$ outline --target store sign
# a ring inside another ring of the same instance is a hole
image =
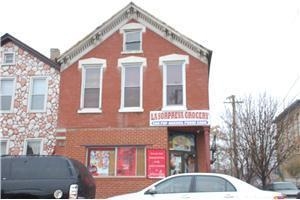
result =
[[[163,149],[147,149],[147,177],[150,178],[164,178],[166,175],[166,151]]]
[[[209,111],[207,110],[188,110],[184,111],[150,111],[150,126],[205,126],[210,125],[209,116]]]

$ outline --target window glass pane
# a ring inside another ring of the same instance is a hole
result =
[[[178,177],[172,178],[163,182],[156,186],[156,190],[158,194],[175,193],[186,193],[190,191],[192,176],[181,176],[183,177]]]
[[[232,185],[231,183],[230,183],[226,180],[222,178],[210,176],[197,176],[195,182],[195,191],[198,192],[222,192],[235,191],[235,189]]]
[[[2,96],[6,95],[4,96],[8,95],[12,95],[13,93],[13,80],[2,79],[0,85],[1,83],[1,96],[4,95]]]
[[[140,105],[140,87],[128,87],[130,88],[125,87],[124,96],[124,107],[139,107]]]
[[[138,67],[125,67],[125,87],[133,87],[140,86],[140,69],[142,68]]]
[[[43,95],[33,95],[31,99],[31,110],[43,110],[44,108],[44,100],[45,96]]]
[[[6,150],[7,152],[7,141],[1,141],[1,150],[0,154],[3,155],[7,154]]]
[[[0,106],[1,106],[0,110],[7,111],[11,110],[11,106],[12,96],[1,96],[0,102],[1,100],[1,104]]]
[[[172,86],[168,85],[167,88],[167,105],[182,105],[183,103],[183,87],[182,85],[178,85]]]
[[[5,53],[4,56],[4,63],[13,63],[14,61],[14,54],[12,53]]]
[[[27,141],[27,146],[26,155],[39,155],[40,153],[41,145],[41,141]]]
[[[101,149],[94,149],[89,151],[89,169],[93,176],[114,176],[115,168],[115,149],[109,148],[105,149],[105,148]]]
[[[33,86],[32,93],[33,95],[38,94],[43,94],[43,96],[46,92],[46,79],[34,79],[33,82]]]
[[[86,88],[84,92],[84,108],[99,108],[99,107],[100,101],[99,103],[100,95],[100,88]]]
[[[99,88],[100,86],[100,67],[96,68],[88,68],[86,69],[85,86],[87,88]]]
[[[141,147],[137,148],[137,176],[145,176],[145,149],[144,147]]]
[[[167,65],[167,85],[182,85],[182,65]]]
[[[125,41],[126,39],[125,45],[126,51],[136,51],[141,49],[141,42],[140,35],[141,37],[140,31],[129,31],[131,32],[126,32],[125,35]]]
[[[71,169],[70,171],[70,166],[67,160],[62,160],[58,159],[55,157],[52,158],[48,157],[44,157],[46,158],[33,159],[23,158],[19,159],[15,159],[13,164],[11,166],[11,173],[12,179],[18,178],[19,179],[63,179],[68,178],[73,175]]]
[[[118,148],[117,157],[117,176],[135,176],[136,174],[136,148],[134,147],[121,147],[123,148]]]

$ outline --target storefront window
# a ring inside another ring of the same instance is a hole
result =
[[[169,157],[170,161],[169,166],[170,166],[169,173],[170,175],[175,174],[182,173],[195,172],[196,170],[196,160],[195,139],[195,135],[187,133],[170,133],[169,138]]]
[[[90,171],[94,176],[98,177],[109,176],[145,176],[145,147],[122,147],[102,148],[98,148],[92,148],[88,150],[88,166]]]

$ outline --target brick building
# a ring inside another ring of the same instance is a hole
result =
[[[0,109],[0,130],[1,154],[21,155],[32,154],[44,154],[48,155],[53,153],[56,142],[55,138],[56,134],[57,115],[58,107],[60,74],[59,65],[9,34],[6,34],[1,37],[0,61],[0,100],[1,104]]]
[[[166,24],[132,3],[124,8],[60,56],[58,60],[61,66],[60,102],[56,153],[66,155],[79,160],[86,164],[95,177],[97,184],[97,197],[102,198],[138,190],[147,186],[158,179],[171,174],[197,171],[210,172],[209,129],[209,103],[208,88],[210,63],[212,52],[178,32]]]

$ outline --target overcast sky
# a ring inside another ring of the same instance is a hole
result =
[[[231,95],[236,95],[238,99],[250,94],[257,95],[264,92],[277,98],[283,108],[300,97],[300,0],[250,0],[246,1],[238,0],[134,0],[135,4],[169,25],[179,32],[213,51],[210,75],[210,108],[213,125],[218,122],[218,118],[224,110],[226,98]],[[48,57],[50,48],[59,48],[62,53],[82,39],[105,21],[129,4],[129,0],[26,0],[8,0],[0,2],[0,36],[7,32]]]

